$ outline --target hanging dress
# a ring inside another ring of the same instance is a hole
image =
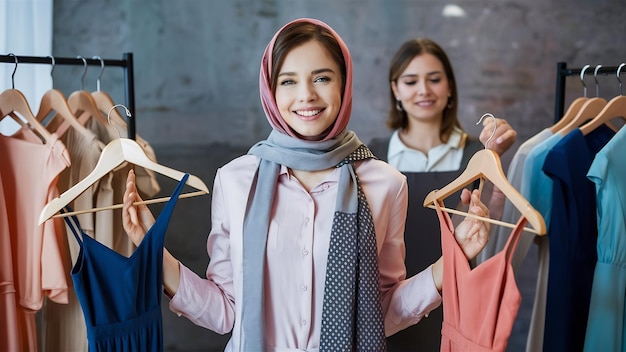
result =
[[[441,235],[444,269],[442,293],[443,307],[443,316],[441,351],[475,351],[479,352],[496,351],[505,351],[521,301],[521,295],[516,283],[511,261],[526,222],[525,218],[520,219],[505,245],[504,249],[472,269],[465,255],[455,239],[453,226],[449,215],[441,210],[439,202],[435,202],[436,209],[441,225]]]
[[[423,207],[422,202],[431,190],[441,188],[458,177],[467,166],[468,162],[476,152],[484,147],[478,139],[469,137],[465,144],[461,163],[459,169],[454,171],[402,172],[407,178],[409,201],[405,226],[405,243],[406,253],[405,264],[407,273],[405,277],[411,277],[427,268],[441,256],[441,239],[437,235],[440,231],[440,225],[437,217],[430,208]],[[443,308],[439,306],[422,319],[418,323],[387,337],[387,352],[405,352],[414,348],[418,348],[420,352],[435,352],[440,350],[441,338],[440,334],[443,318]],[[389,138],[372,140],[368,145],[371,151],[381,160],[386,160],[388,154]],[[449,197],[451,199],[460,199],[460,191]]]
[[[588,352],[599,351],[626,351],[626,191],[626,185],[624,181],[626,174],[626,159],[623,154],[626,147],[626,130],[622,127],[617,133],[595,156],[586,176],[595,183],[597,207],[598,232],[597,251],[598,261],[595,268],[590,302],[589,313],[583,350]]]
[[[135,251],[128,257],[122,255],[83,233],[75,216],[65,218],[80,246],[79,257],[71,273],[76,293],[84,314],[86,324],[89,351],[163,351],[161,304],[162,286],[162,270],[164,239],[168,224],[176,202],[188,177],[187,173],[179,183],[166,205]]]

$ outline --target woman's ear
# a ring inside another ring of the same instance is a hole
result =
[[[396,81],[391,81],[390,84],[391,88],[396,99],[398,99],[399,94],[398,93],[397,85]]]

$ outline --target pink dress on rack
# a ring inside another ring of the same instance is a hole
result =
[[[442,295],[443,313],[442,338],[441,351],[475,351],[479,352],[496,351],[505,351],[521,301],[521,296],[514,277],[514,273],[510,263],[526,222],[525,218],[520,219],[511,234],[503,250],[472,269],[465,255],[455,239],[453,225],[449,215],[440,209],[442,205],[435,202],[436,210],[440,221],[444,267]]]
[[[38,351],[35,314],[42,306],[45,296],[58,303],[67,303],[68,285],[64,271],[62,247],[66,246],[65,237],[60,235],[57,221],[48,221],[41,225],[37,225],[40,212],[47,202],[59,195],[56,185],[59,173],[71,164],[66,148],[54,133],[46,144],[28,137],[33,131],[19,131],[12,137],[0,135],[0,178],[2,190],[0,194],[0,272],[0,351]]]

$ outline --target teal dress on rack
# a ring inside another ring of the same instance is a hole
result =
[[[595,184],[597,204],[598,226],[598,241],[596,249],[598,257],[598,261],[595,268],[584,347],[584,351],[626,351],[626,191],[626,184],[624,180],[626,173],[626,160],[623,154],[626,143],[626,129],[622,128],[597,154],[586,176]]]
[[[86,325],[89,351],[163,351],[163,341],[161,306],[164,237],[176,202],[189,175],[185,174],[156,220],[155,224],[148,230],[143,240],[130,257],[123,256],[83,232],[75,216],[64,217],[80,246],[80,252],[71,273],[76,293],[84,314]]]

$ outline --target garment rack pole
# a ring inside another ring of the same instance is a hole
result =
[[[84,61],[82,58],[54,57],[54,65],[67,65],[80,66],[89,65],[121,67],[124,72],[124,81],[126,106],[131,113],[132,118],[127,118],[128,138],[135,139],[136,135],[136,130],[135,121],[136,117],[135,112],[135,96],[134,81],[133,58],[133,54],[129,52],[123,54],[122,59],[106,59],[84,58]],[[43,64],[52,65],[50,56],[26,56],[0,55],[0,62],[15,64],[16,60],[18,65],[23,64]]]
[[[564,113],[565,94],[566,76],[580,75],[583,68],[567,68],[567,64],[564,62],[557,62],[556,77],[555,111],[554,122],[560,120]],[[584,74],[587,75],[600,74],[604,75],[617,73],[618,66],[602,66],[596,71],[594,67],[587,69]],[[620,76],[625,72],[623,70],[620,74]]]

